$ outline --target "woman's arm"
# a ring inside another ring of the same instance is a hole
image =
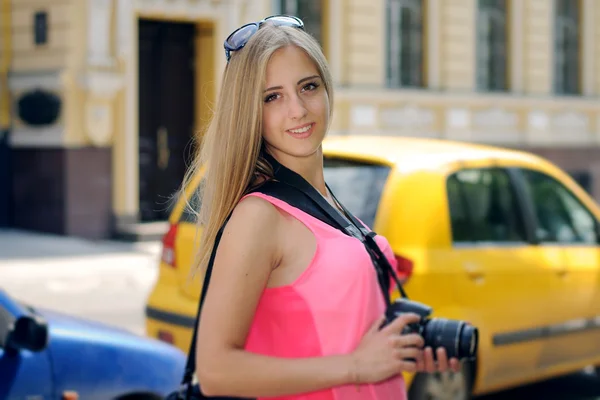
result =
[[[267,283],[271,272],[279,263],[282,257],[278,238],[285,234],[285,220],[276,208],[265,200],[254,197],[249,197],[240,202],[227,225],[218,248],[210,284],[203,308],[201,322],[199,326],[197,353],[197,375],[204,393],[213,396],[265,397],[294,394],[313,391],[353,382],[352,358],[346,355],[313,358],[293,359],[270,357],[244,351],[244,345],[261,294]]]

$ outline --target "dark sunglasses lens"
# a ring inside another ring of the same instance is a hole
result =
[[[274,16],[269,18],[265,19],[265,23],[267,21],[276,25],[282,26],[303,27],[303,24],[301,20],[292,17],[284,16]]]
[[[237,49],[241,47],[246,44],[250,37],[257,31],[257,27],[254,23],[250,25],[247,25],[240,28],[231,35],[227,40],[228,46],[232,49]]]

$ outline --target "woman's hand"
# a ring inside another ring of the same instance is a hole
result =
[[[385,319],[383,317],[374,323],[362,339],[359,345],[350,357],[352,382],[356,384],[369,383],[375,383],[399,374],[404,371],[409,372],[417,372],[417,365],[424,365],[423,353],[424,340],[419,334],[401,334],[404,327],[409,324],[418,322],[421,318],[417,315],[407,313],[400,316],[380,330],[380,328]]]
[[[431,347],[426,347],[423,351],[423,356],[417,364],[417,372],[426,372],[430,373],[437,372],[444,372],[450,369],[452,372],[459,372],[461,368],[460,361],[456,358],[448,359],[446,351],[443,347],[437,348],[435,360],[433,355],[433,351]]]

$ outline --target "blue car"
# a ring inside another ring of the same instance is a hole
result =
[[[179,349],[154,339],[143,337],[115,328],[48,310],[26,306],[9,297],[7,293],[0,289],[0,399],[16,399],[63,400],[86,399],[151,400],[160,399],[178,388],[184,370],[186,357]]]

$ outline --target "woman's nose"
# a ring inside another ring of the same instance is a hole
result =
[[[291,119],[301,119],[306,116],[307,112],[303,99],[297,95],[289,97],[288,108],[288,114]]]

